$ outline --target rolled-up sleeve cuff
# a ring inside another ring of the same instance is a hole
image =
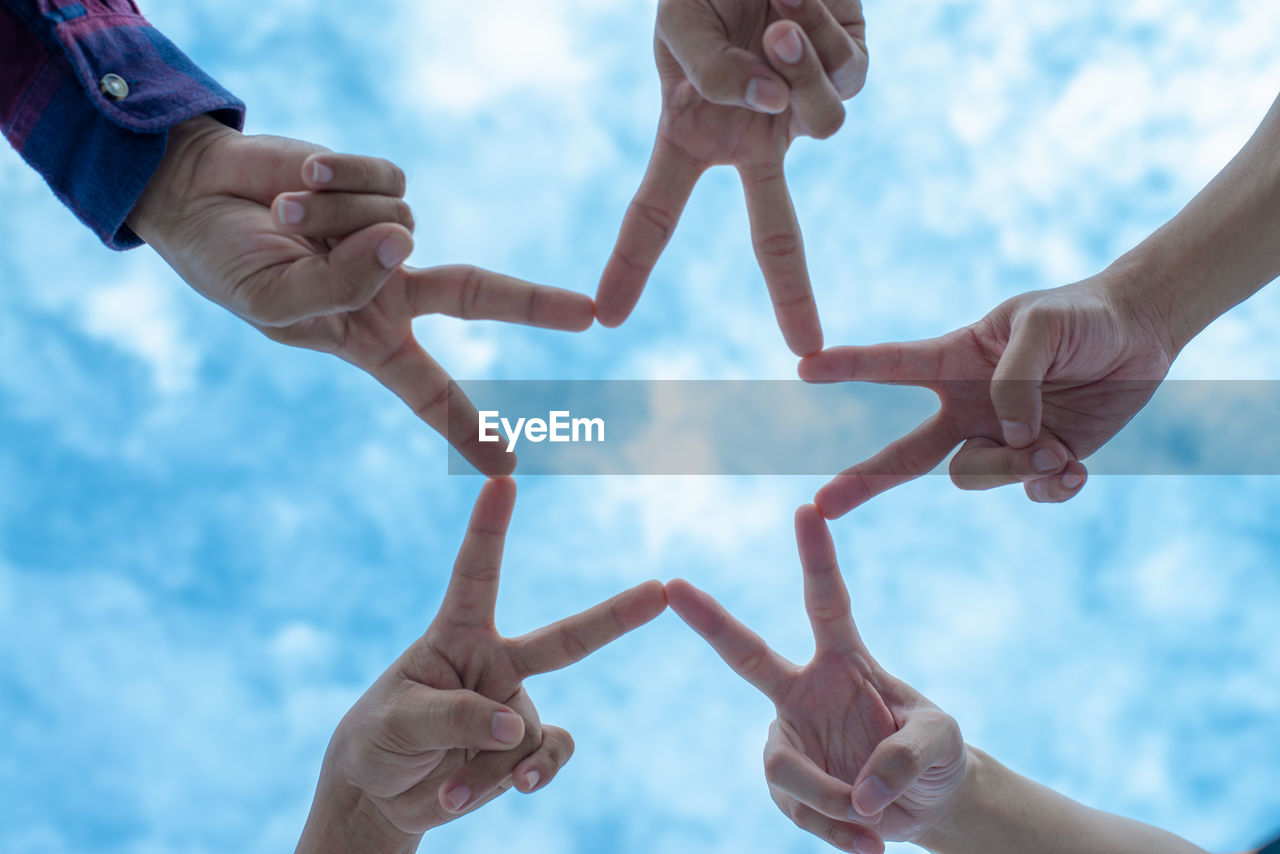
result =
[[[6,132],[15,149],[44,177],[57,196],[109,246],[126,250],[142,243],[124,223],[164,156],[169,129],[195,116],[209,114],[239,131],[243,125],[245,107],[138,14],[95,6],[92,13],[76,2],[43,14],[50,29],[40,35],[49,46],[48,61],[35,73]]]

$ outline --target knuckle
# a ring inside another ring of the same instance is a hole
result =
[[[828,819],[823,822],[823,837],[829,844],[838,849],[842,848],[841,829],[839,824],[832,820]]]
[[[394,206],[395,214],[394,219],[412,232],[415,228],[415,220],[411,208],[408,203],[401,199],[397,199]]]
[[[444,723],[448,732],[458,734],[468,732],[476,717],[476,710],[474,704],[463,699],[459,699],[450,703],[446,709]]]
[[[784,772],[788,762],[784,753],[780,751],[776,751],[771,753],[767,753],[764,759],[764,769],[766,779],[771,782],[776,782]]]
[[[760,237],[755,243],[756,251],[762,255],[773,258],[788,258],[801,250],[801,239],[795,233],[778,233]]]
[[[287,315],[278,293],[279,282],[272,282],[270,287],[255,287],[243,294],[241,301],[242,308],[241,313],[250,320],[268,326],[276,326],[288,323],[292,318]]]
[[[923,757],[922,750],[916,742],[898,741],[889,746],[885,755],[883,768],[891,778],[899,780],[912,776],[920,767]]]
[[[458,316],[462,319],[471,319],[477,316],[479,302],[482,292],[483,278],[480,269],[471,265],[461,269],[462,284],[459,290],[459,297]]]
[[[577,634],[565,627],[559,628],[559,638],[566,655],[574,662],[582,660],[588,655],[590,651]]]
[[[641,219],[656,229],[663,243],[668,242],[673,233],[676,225],[676,219],[670,212],[656,206],[644,203],[638,200],[633,200],[631,204],[632,211]]]
[[[754,650],[740,659],[733,667],[739,672],[749,674],[758,672],[764,663],[765,655],[762,650]]]
[[[559,740],[558,740],[560,751],[557,757],[561,765],[567,762],[574,754],[576,750],[576,745],[573,736],[568,732],[562,730],[559,735]]]
[[[393,194],[397,196],[403,196],[407,191],[407,178],[406,174],[401,167],[393,163],[388,162],[390,174],[390,180]]]
[[[831,109],[824,111],[817,119],[812,129],[812,136],[817,139],[827,139],[836,134],[843,126],[846,115],[843,105],[837,103]]]

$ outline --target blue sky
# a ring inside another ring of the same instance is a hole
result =
[[[302,825],[325,743],[342,712],[431,619],[479,481],[448,475],[443,444],[376,383],[335,359],[280,347],[194,294],[151,253],[108,254],[7,148],[0,168],[0,589],[1,849],[18,853],[288,851]],[[1280,480],[1268,477],[1098,477],[1067,507],[1032,506],[1016,491],[963,495],[937,476],[898,489],[833,525],[862,632],[881,661],[957,717],[968,740],[1019,770],[1091,804],[1165,826],[1213,849],[1239,850],[1267,833],[1280,815],[1280,649],[1272,628],[1280,605]],[[853,343],[931,336],[970,322],[1010,295],[1090,276],[1177,210],[1244,142],[1280,88],[1279,11],[1266,2],[872,2],[867,4],[872,73],[837,138],[796,144],[788,165],[828,342]],[[658,109],[650,41],[654,3],[605,0],[443,3],[227,2],[150,5],[152,20],[250,105],[249,128],[395,159],[407,169],[418,226],[415,265],[463,261],[590,293],[644,165]],[[530,684],[544,718],[574,732],[579,752],[551,787],[533,797],[512,795],[429,836],[423,849],[658,852],[824,851],[825,845],[795,829],[768,799],[759,758],[771,709],[668,614],[577,667]],[[682,575],[702,584],[792,658],[810,654],[789,519],[824,478],[522,478],[499,606],[499,627],[515,635],[647,578]],[[635,314],[625,327],[573,335],[431,319],[417,325],[431,352],[461,379],[783,379],[795,376],[750,251],[740,191],[731,172],[707,175]],[[1280,379],[1280,294],[1268,290],[1221,320],[1184,353],[1173,373],[1183,379]]]

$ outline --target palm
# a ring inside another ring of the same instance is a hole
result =
[[[525,722],[524,737],[519,746],[505,753],[512,765],[538,748],[542,741],[542,725],[535,707],[522,686],[522,678],[503,639],[492,629],[438,630],[434,623],[422,640],[409,649],[390,671],[392,680],[442,690],[466,689],[505,705],[518,712]],[[389,728],[363,758],[363,766],[355,772],[360,784],[391,823],[404,832],[417,835],[457,817],[444,809],[435,795],[447,780],[483,753],[469,748],[416,748],[411,739]],[[506,780],[468,806],[470,812],[505,792],[509,785]]]
[[[836,842],[838,837],[850,846],[858,838],[914,840],[940,815],[962,782],[966,763],[966,752],[955,723],[914,690],[879,667],[858,634],[830,534],[816,507],[809,505],[796,512],[796,532],[804,578],[804,597],[817,648],[813,658],[804,668],[787,661],[707,594],[679,579],[666,585],[671,607],[714,648],[733,669],[772,700],[778,713],[765,748],[766,773],[774,801],[802,827]],[[900,778],[890,803],[875,816],[853,814],[854,794],[871,773],[882,774],[906,744],[916,745],[910,763],[895,762]]]
[[[270,310],[271,285],[294,264],[309,258],[323,259],[335,242],[282,232],[270,212],[274,198],[281,193],[303,189],[297,164],[327,149],[301,141],[277,137],[242,137],[231,134],[216,137],[197,155],[181,205],[176,205],[167,237],[168,244],[183,247],[170,262],[198,292],[215,302],[252,319]]]
[[[1145,345],[1121,329],[1115,315],[1101,302],[1067,299],[1052,293],[1033,296],[1037,310],[1048,314],[1046,333],[1060,344],[1040,392],[1043,409],[1041,434],[1059,439],[1076,459],[1086,459],[1108,441],[1145,405],[1168,370],[1170,361],[1161,349]],[[962,437],[982,436],[999,442],[1002,428],[992,406],[989,382],[1010,339],[1011,320],[1016,313],[1026,311],[1029,299],[1019,298],[1003,305],[983,320],[945,342],[939,360],[943,408]],[[946,382],[947,377],[980,379],[986,382]]]
[[[867,657],[822,653],[797,675],[778,707],[778,736],[832,778],[852,785],[877,747],[899,730],[913,708],[924,700],[912,689],[879,668]],[[898,797],[876,820],[865,825],[885,840],[917,840],[958,785],[963,769],[963,752],[957,748],[948,761],[931,768]]]
[[[808,131],[796,122],[791,107],[778,114],[769,114],[713,103],[702,96],[666,44],[659,37],[654,47],[662,88],[663,102],[657,139],[688,156],[691,161],[704,169],[712,165],[730,165],[749,168],[772,167],[780,170],[785,153],[794,138]],[[764,56],[763,35],[769,24],[781,19],[766,0],[725,3],[712,3],[725,26],[728,44]]]
[[[661,583],[650,581],[587,610],[517,638],[503,638],[494,627],[494,616],[503,546],[515,499],[514,482],[504,479],[486,482],[479,497],[439,613],[423,635],[379,679],[350,712],[339,731],[346,731],[348,782],[360,790],[398,831],[414,836],[485,804],[511,787],[515,768],[553,739],[571,746],[567,733],[555,727],[544,727],[522,683],[527,677],[565,667],[657,616],[666,607]],[[520,743],[505,750],[477,750],[474,737],[476,719],[456,720],[457,714],[474,715],[475,707],[460,701],[476,695],[506,707],[524,720]],[[446,795],[462,787],[468,793],[457,809],[446,808]],[[425,709],[444,707],[450,720],[424,721]],[[461,729],[473,735],[468,741],[443,741],[442,731],[456,733]],[[453,699],[439,700],[448,691]]]

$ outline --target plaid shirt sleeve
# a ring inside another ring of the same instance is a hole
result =
[[[233,128],[242,129],[245,105],[225,90],[148,23],[131,0],[0,0],[0,128],[18,153],[43,176],[55,194],[112,249],[128,249],[142,243],[124,222],[164,155],[169,129],[188,119],[207,113]]]

